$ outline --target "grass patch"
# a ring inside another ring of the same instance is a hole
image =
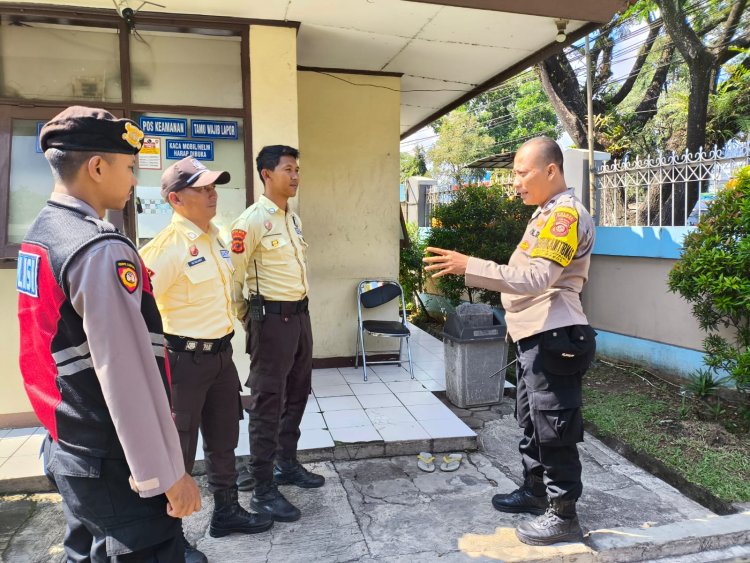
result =
[[[675,388],[655,378],[649,378],[635,368],[630,372],[615,369],[599,363],[587,373],[584,383],[584,418],[595,425],[601,434],[621,441],[638,453],[646,454],[661,462],[688,481],[705,489],[724,502],[750,502],[750,437],[747,433],[732,434],[714,420],[701,420],[695,413],[685,415],[685,409],[681,408],[681,398]]]

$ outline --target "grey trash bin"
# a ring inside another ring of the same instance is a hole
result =
[[[498,373],[507,363],[506,325],[493,313],[492,307],[485,304],[461,304],[453,313],[449,313],[443,333],[445,364],[446,394],[451,403],[462,408],[499,403],[502,399],[505,379],[505,370]]]

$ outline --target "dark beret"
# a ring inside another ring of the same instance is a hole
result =
[[[106,110],[79,106],[71,106],[60,113],[44,125],[40,134],[40,144],[43,151],[53,148],[65,151],[93,151],[110,153],[135,154],[139,152],[142,146],[144,134],[132,120],[117,118]]]

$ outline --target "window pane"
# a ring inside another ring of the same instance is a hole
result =
[[[132,37],[131,44],[132,95],[134,103],[238,108],[243,107],[240,38],[142,31],[138,33],[142,40]]]
[[[13,120],[10,175],[10,192],[8,234],[8,242],[18,244],[22,242],[30,224],[48,200],[54,185],[53,179],[49,165],[43,154],[37,151],[37,124],[45,122],[36,120]]]
[[[167,141],[171,140],[180,143],[210,143],[213,154],[213,160],[202,160],[203,164],[211,170],[224,170],[230,173],[231,179],[228,184],[217,186],[218,197],[217,214],[213,221],[219,228],[226,241],[231,240],[230,233],[231,224],[245,209],[246,186],[243,120],[235,118],[211,117],[195,115],[184,115],[143,113],[134,115],[134,119],[138,122],[141,116],[150,117],[185,119],[188,125],[187,132],[191,131],[191,120],[206,120],[212,122],[237,122],[237,139],[212,139],[185,137],[178,139],[167,137],[148,137],[144,140],[157,139],[159,145],[153,144],[139,156],[136,172],[137,182],[136,194],[140,199],[143,210],[138,216],[137,225],[137,237],[139,246],[144,244],[168,224],[172,215],[171,207],[160,196],[161,176],[165,170],[180,159],[167,159]]]
[[[64,26],[38,23],[24,23],[20,25],[10,25],[6,20],[0,24],[0,54],[2,65],[0,76],[0,96],[52,100],[77,100],[101,103],[122,101],[118,35],[115,29]]]

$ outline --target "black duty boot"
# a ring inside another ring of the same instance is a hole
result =
[[[274,483],[278,485],[295,485],[302,488],[315,488],[322,487],[325,482],[325,478],[321,475],[315,474],[309,471],[296,460],[282,461],[277,463],[274,468],[273,473]]]
[[[492,501],[493,507],[499,511],[511,513],[529,513],[539,515],[543,515],[548,505],[546,493],[546,489],[541,476],[529,475],[525,479],[524,484],[519,488],[508,494],[498,494],[493,496]]]
[[[256,486],[251,501],[251,507],[259,513],[263,513],[271,516],[274,521],[287,522],[297,521],[301,516],[301,512],[284,497],[279,491],[275,483],[271,482],[259,482]]]
[[[182,532],[182,540],[185,562],[186,563],[208,563],[206,556],[200,551],[189,543],[185,537],[184,532]]]
[[[237,481],[237,485],[239,490],[244,492],[247,491],[252,491],[256,485],[256,481],[253,474],[249,464],[245,465],[242,465],[239,469]]]
[[[239,504],[237,488],[232,488],[214,492],[214,510],[210,524],[209,533],[211,537],[222,537],[232,533],[238,533],[251,534],[265,531],[273,527],[273,519],[267,514],[252,514],[243,509]]]
[[[576,500],[565,501],[558,499],[551,499],[549,507],[545,514],[530,522],[525,522],[519,525],[516,530],[516,535],[521,542],[531,545],[542,546],[563,542],[579,542],[583,540],[583,533],[575,510]]]

